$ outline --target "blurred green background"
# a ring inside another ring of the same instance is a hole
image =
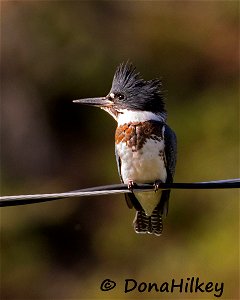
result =
[[[168,122],[178,135],[178,159],[175,182],[189,182],[236,178],[239,174],[239,1],[233,1],[78,1],[2,1],[1,6],[1,175],[1,193],[5,195],[59,192],[119,182],[114,153],[114,141],[115,121],[101,110],[79,106],[71,102],[73,98],[103,96],[108,93],[116,66],[121,62],[130,59],[146,79],[161,77],[166,91],[166,105],[169,113]],[[238,299],[239,287],[239,194],[237,190],[173,190],[171,196],[169,215],[165,221],[164,234],[160,237],[135,234],[131,223],[136,212],[128,209],[122,195],[68,199],[56,202],[5,208],[1,208],[1,299],[81,299],[192,298],[214,299],[213,293],[190,294],[124,293],[123,288],[125,278],[133,278],[139,282],[162,282],[195,276],[204,281],[225,282],[224,292],[221,298]],[[100,291],[100,284],[107,277],[117,282],[116,289],[108,293]]]

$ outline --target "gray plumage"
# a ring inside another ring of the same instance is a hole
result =
[[[104,109],[107,112],[117,121],[118,125],[115,136],[115,151],[119,174],[121,181],[129,184],[129,188],[135,182],[139,183],[156,182],[161,181],[171,183],[174,175],[176,162],[177,145],[175,133],[166,124],[167,113],[165,107],[162,83],[159,79],[145,80],[136,71],[135,67],[130,63],[122,63],[117,69],[113,78],[112,86],[110,91],[106,97],[80,99],[73,101],[85,105],[90,105]],[[137,211],[136,217],[134,221],[134,227],[136,232],[143,233],[152,233],[157,235],[161,234],[163,228],[162,217],[167,215],[170,192],[170,190],[164,190],[162,191],[142,193],[131,193],[125,194],[126,201],[130,208],[134,207]]]

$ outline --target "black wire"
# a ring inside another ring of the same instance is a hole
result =
[[[57,200],[61,200],[67,198],[87,196],[107,195],[111,194],[124,193],[129,193],[131,192],[126,184],[116,184],[112,185],[109,185],[97,187],[93,187],[64,193],[40,194],[28,195],[4,196],[0,197],[0,207],[14,206],[46,202],[51,201]],[[204,182],[186,183],[160,183],[159,188],[163,190],[170,189],[219,189],[240,188],[240,180],[238,177],[237,179],[233,179],[213,181]],[[144,191],[150,191],[155,189],[154,184],[139,184],[135,185],[133,190],[137,192]]]

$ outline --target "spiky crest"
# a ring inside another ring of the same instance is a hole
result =
[[[124,99],[122,103],[125,107],[131,109],[152,111],[153,112],[166,113],[163,94],[162,87],[162,83],[159,79],[155,79],[146,81],[140,77],[140,73],[136,72],[136,68],[130,62],[120,64],[115,73],[112,84],[111,93],[119,93],[124,95]]]

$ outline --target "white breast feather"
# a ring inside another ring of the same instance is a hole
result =
[[[165,113],[157,114],[147,111],[132,111],[125,109],[121,109],[123,110],[119,110],[119,113],[117,117],[118,126],[132,122],[143,122],[151,120],[160,121],[164,122],[166,119],[166,115]]]
[[[140,183],[151,183],[157,180],[162,180],[160,181],[165,182],[167,177],[167,172],[165,166],[164,158],[159,155],[160,151],[164,151],[164,140],[159,141],[151,139],[148,139],[141,149],[137,151],[133,151],[129,146],[122,142],[117,145],[117,152],[121,159],[121,173],[124,183],[128,183],[129,180],[133,180],[133,182]],[[141,204],[147,215],[151,215],[153,210],[157,205],[159,201],[161,191],[155,192],[134,193]],[[164,134],[164,125],[163,127],[163,136]]]

